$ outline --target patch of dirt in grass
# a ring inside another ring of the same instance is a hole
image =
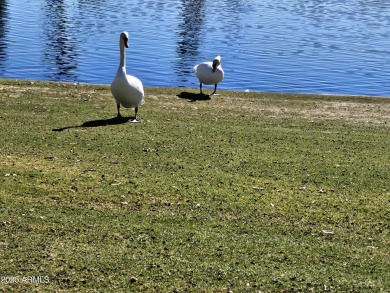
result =
[[[309,119],[322,118],[320,119],[331,120],[342,119],[348,122],[355,123],[382,124],[390,126],[390,103],[384,104],[358,103],[333,101],[335,102],[323,102],[318,105],[318,107],[305,110],[302,111],[302,114]]]
[[[210,103],[210,107],[229,110],[239,110],[251,115],[258,114],[266,115],[272,117],[301,117],[310,121],[323,120],[343,120],[348,123],[367,124],[382,125],[386,127],[390,127],[390,102],[383,98],[363,98],[356,97],[357,102],[352,101],[353,97],[346,101],[344,97],[327,97],[322,101],[316,95],[313,100],[309,95],[307,99],[299,100],[286,98],[281,100],[283,94],[277,95],[273,94],[269,97],[265,96],[261,93],[247,98],[243,97],[241,92],[239,96],[219,97],[220,101],[214,103]]]

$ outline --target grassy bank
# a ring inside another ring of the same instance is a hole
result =
[[[116,108],[108,86],[65,84],[0,80],[1,121],[0,208],[0,263],[3,291],[88,291],[227,292],[270,292],[323,291],[376,292],[390,290],[389,277],[390,113],[390,99],[372,98],[237,92],[222,92],[211,99],[201,98],[194,89],[146,88],[146,102],[138,112],[143,123],[135,124],[115,120]],[[133,110],[123,110],[122,115],[133,116]],[[46,278],[28,280],[29,276]]]

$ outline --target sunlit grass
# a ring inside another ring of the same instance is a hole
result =
[[[0,285],[4,291],[83,291],[94,290],[113,291],[207,292],[300,291],[386,291],[389,287],[388,273],[390,169],[390,99],[261,93],[223,92],[209,99],[196,95],[193,89],[146,89],[146,103],[140,109],[141,124],[114,121],[116,108],[107,86],[64,84],[0,80],[1,111],[0,220],[1,277],[19,277],[18,282]],[[23,276],[49,276],[50,282],[41,284],[21,282]],[[122,114],[133,115],[133,110],[124,110]]]

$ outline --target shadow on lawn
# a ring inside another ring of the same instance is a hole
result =
[[[112,118],[87,121],[83,123],[80,125],[72,126],[68,126],[60,128],[55,128],[51,130],[53,131],[60,132],[68,129],[77,128],[84,128],[82,127],[88,128],[106,126],[123,124],[129,122],[129,120],[134,119],[134,117],[114,117]]]
[[[210,96],[205,94],[195,93],[183,92],[177,95],[180,98],[189,100],[189,102],[204,101],[211,100]]]

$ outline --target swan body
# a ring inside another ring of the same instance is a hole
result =
[[[209,85],[213,84],[215,85],[214,92],[210,95],[212,95],[216,94],[217,84],[222,81],[224,77],[224,73],[223,69],[221,65],[221,57],[217,55],[212,62],[204,62],[199,64],[194,67],[195,73],[200,83],[200,92],[202,95],[202,84]]]
[[[115,99],[117,105],[118,117],[121,117],[120,110],[120,106],[123,106],[125,108],[135,108],[135,118],[133,122],[139,121],[137,119],[138,107],[144,103],[144,91],[142,83],[137,77],[127,74],[126,69],[126,60],[125,47],[128,48],[128,33],[123,31],[120,35],[120,63],[116,74],[114,79],[111,84],[111,90],[112,94]]]

